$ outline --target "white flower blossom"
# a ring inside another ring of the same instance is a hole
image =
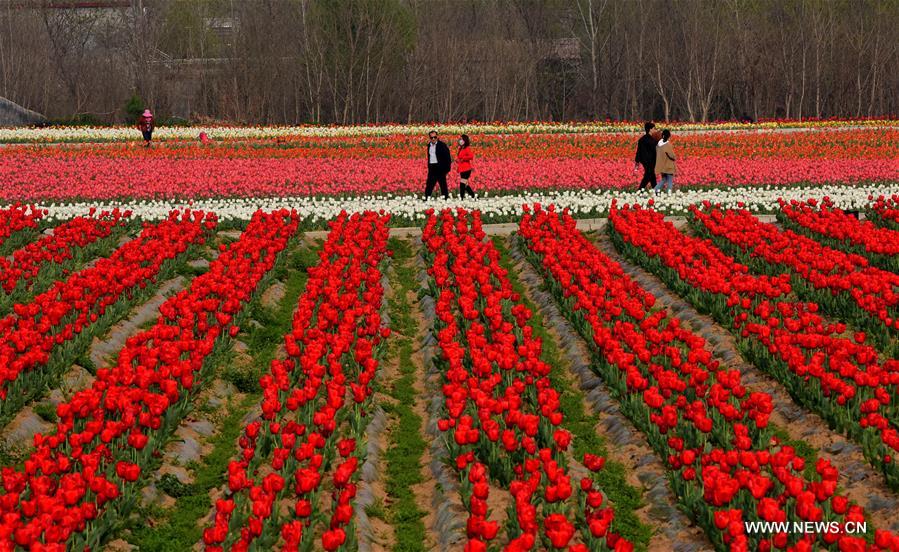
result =
[[[642,132],[642,123],[592,121],[588,122],[554,123],[548,122],[444,124],[402,124],[323,126],[306,125],[292,126],[158,126],[153,134],[155,140],[197,140],[200,133],[205,132],[211,139],[228,140],[331,137],[409,135],[423,135],[433,129],[444,134],[520,134],[622,132]],[[98,127],[85,126],[0,128],[0,143],[110,142],[138,141],[140,136],[136,128],[128,126]],[[733,122],[703,123],[670,123],[665,125],[678,131],[752,131],[756,130],[873,127],[895,127],[899,122],[894,120],[848,120],[844,121],[772,121],[748,124]]]
[[[571,190],[520,192],[465,200],[434,198],[426,200],[416,195],[366,195],[351,197],[289,197],[217,198],[185,200],[135,200],[83,202],[39,203],[35,207],[46,209],[50,220],[68,219],[85,213],[92,207],[102,210],[117,207],[130,210],[137,216],[147,220],[157,220],[165,217],[172,209],[189,208],[216,212],[222,220],[248,220],[255,210],[296,209],[307,224],[320,225],[338,215],[341,211],[356,212],[368,210],[389,212],[397,221],[413,227],[424,220],[424,212],[430,208],[459,207],[481,210],[486,222],[514,220],[522,214],[522,206],[537,203],[571,209],[573,216],[581,218],[605,216],[614,199],[621,205],[638,203],[646,205],[651,200],[655,208],[672,215],[686,215],[689,205],[709,201],[730,209],[741,205],[753,212],[769,212],[778,209],[778,198],[801,200],[828,197],[841,209],[862,210],[868,205],[870,196],[899,194],[899,183],[850,186],[842,185],[827,185],[804,187],[742,187],[680,190],[659,194],[635,191],[607,190]]]

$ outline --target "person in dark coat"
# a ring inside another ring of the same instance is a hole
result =
[[[426,198],[430,197],[433,191],[435,184],[439,183],[444,199],[448,199],[447,174],[451,171],[452,160],[449,148],[443,141],[439,140],[437,132],[433,130],[429,132],[429,141],[427,149],[428,173],[426,184],[425,195]]]
[[[652,189],[656,186],[656,177],[655,173],[657,140],[651,133],[655,126],[652,122],[646,122],[644,126],[645,130],[645,134],[638,140],[635,158],[635,173],[642,166],[644,173],[638,189],[642,190],[647,188]]]

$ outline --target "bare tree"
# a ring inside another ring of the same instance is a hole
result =
[[[602,72],[602,53],[606,48],[611,38],[611,33],[605,33],[602,24],[603,15],[608,5],[608,0],[576,0],[583,33],[580,39],[583,49],[588,52],[589,62],[589,70],[591,83],[590,88],[590,95],[591,105],[594,112],[598,112],[598,99],[600,83]]]
[[[160,114],[261,123],[532,119],[649,118],[711,120],[747,114],[759,117],[887,116],[899,112],[899,72],[892,70],[899,48],[892,35],[899,24],[899,0],[722,0],[714,5],[698,0],[360,0],[345,3],[328,0],[136,0],[81,4],[43,0],[17,0],[0,4],[0,94],[53,117],[68,118],[82,114],[109,121],[121,120],[126,99],[136,93]]]

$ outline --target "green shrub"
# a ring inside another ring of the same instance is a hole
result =
[[[192,492],[192,485],[183,483],[171,473],[167,473],[162,476],[157,483],[158,488],[173,498],[179,498],[187,495]]]
[[[226,367],[223,371],[222,376],[224,380],[229,382],[235,386],[241,393],[254,393],[260,391],[259,380],[262,374],[258,367],[254,363],[242,366],[233,364]]]
[[[129,122],[135,122],[141,115],[145,108],[145,104],[143,100],[139,95],[135,93],[129,99],[126,103],[124,110]]]

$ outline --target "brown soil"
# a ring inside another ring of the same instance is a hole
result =
[[[376,437],[377,450],[382,451],[379,459],[377,473],[379,474],[378,478],[367,483],[370,490],[375,499],[375,504],[379,503],[386,509],[393,502],[387,494],[382,476],[386,473],[386,464],[384,456],[389,446],[391,435],[396,422],[394,417],[390,416],[384,429]],[[396,541],[393,527],[384,518],[368,515],[369,522],[372,532],[370,548],[373,552],[385,552],[392,549]],[[377,376],[378,386],[382,389],[388,389],[398,377],[398,355],[392,353],[386,362],[381,363]],[[372,405],[387,404],[395,404],[395,400],[384,392],[378,390],[373,397]],[[392,287],[390,292],[383,297],[385,306],[392,293]],[[368,434],[366,438],[372,438]]]
[[[506,532],[502,530],[505,523],[509,516],[509,507],[514,505],[514,499],[507,489],[500,488],[494,484],[490,484],[488,498],[487,497],[488,514],[487,519],[491,521],[496,521],[500,529],[496,538],[491,541],[491,545],[504,546],[508,541]]]
[[[415,491],[416,499],[419,509],[428,513],[424,521],[426,527],[431,527],[433,520],[433,510],[431,506],[435,491],[434,484],[427,467],[431,462],[430,449],[424,449],[421,460],[421,470],[424,481],[416,486]],[[417,397],[429,397],[425,382],[426,378],[423,363],[423,357],[420,349],[414,352],[412,358],[415,365],[415,380],[413,384]],[[426,401],[417,399],[413,406],[413,412],[421,418],[422,422],[421,428],[422,436],[427,434],[426,428],[430,422],[430,417],[427,406]],[[424,322],[420,312],[416,309],[413,314],[418,326]]]
[[[406,297],[408,304],[412,306],[411,316],[415,322],[416,333],[413,337],[413,343],[420,345],[413,350],[412,361],[415,368],[413,386],[415,393],[415,401],[412,407],[413,412],[423,421],[420,430],[421,435],[428,436],[427,429],[430,420],[427,398],[431,396],[426,383],[426,372],[424,367],[423,346],[425,322],[421,310],[416,290],[409,290]],[[434,549],[437,541],[432,529],[435,522],[435,510],[433,506],[433,502],[436,491],[435,484],[429,468],[431,462],[430,449],[426,446],[421,456],[420,469],[422,477],[422,482],[414,486],[413,490],[419,510],[427,514],[422,520],[426,536],[425,549]],[[414,251],[416,242],[412,241]]]

